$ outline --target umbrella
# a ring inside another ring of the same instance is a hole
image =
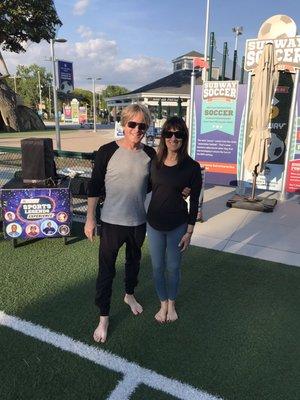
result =
[[[182,118],[182,101],[180,97],[178,98],[177,109],[177,116],[180,118]]]
[[[246,169],[253,173],[253,179],[252,198],[254,198],[254,194],[256,183],[256,178],[259,173],[264,171],[264,166],[268,159],[268,148],[270,137],[270,130],[269,126],[272,100],[278,83],[279,74],[278,71],[278,62],[275,55],[274,48],[272,43],[267,43],[264,47],[263,52],[254,71],[252,98],[250,113],[251,128],[249,136],[250,140],[244,155],[244,164]]]
[[[161,120],[162,118],[162,103],[160,98],[158,101],[157,119]]]

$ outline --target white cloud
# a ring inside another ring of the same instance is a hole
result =
[[[93,35],[92,30],[90,28],[83,25],[80,25],[77,29],[77,31],[83,39],[84,38],[91,38]]]
[[[149,57],[142,55],[132,58],[120,58],[116,41],[106,39],[102,37],[94,37],[81,40],[76,42],[55,43],[55,57],[58,59],[73,61],[75,86],[85,88],[91,89],[91,83],[85,79],[90,76],[101,77],[101,85],[106,85],[110,84],[126,86],[129,89],[134,89],[152,82],[170,73],[171,73],[171,64],[159,58]],[[19,54],[13,53],[3,52],[3,56],[7,64],[10,73],[14,74],[17,65],[29,65],[33,63],[46,67],[48,71],[52,71],[52,64],[44,60],[50,57],[50,45],[44,41],[39,44],[30,44],[27,49],[26,53]]]
[[[73,11],[74,14],[77,15],[83,15],[85,12],[89,4],[90,0],[77,0],[77,1],[74,6]]]

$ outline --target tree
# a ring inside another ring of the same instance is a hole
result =
[[[113,85],[108,85],[102,92],[100,98],[100,108],[103,109],[107,109],[107,104],[105,100],[105,98],[108,98],[120,95],[125,94],[129,92],[127,88],[121,86]]]
[[[53,0],[25,0],[21,1],[11,0],[2,0],[0,6],[0,49],[16,52],[20,52],[25,51],[25,43],[28,41],[38,43],[43,39],[48,41],[55,36],[56,31],[61,24],[56,12],[54,5]],[[0,128],[11,129],[17,131],[28,129],[41,129],[41,122],[38,116],[28,110],[28,116],[26,113],[26,108],[19,106],[14,92],[0,76]],[[0,65],[4,71],[8,72],[0,50]],[[30,120],[30,126],[27,124]]]

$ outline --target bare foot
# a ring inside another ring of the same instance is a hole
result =
[[[98,325],[93,335],[94,340],[98,343],[100,342],[103,343],[106,341],[108,328],[109,322],[109,317],[107,316],[100,316],[100,320]]]
[[[124,301],[130,307],[133,314],[136,315],[141,314],[143,310],[142,306],[137,302],[134,296],[134,295],[125,294]]]
[[[177,320],[178,318],[178,316],[175,307],[175,301],[170,300],[169,299],[168,304],[167,318],[166,318],[168,322],[173,322]]]
[[[168,309],[168,301],[161,301],[161,306],[160,310],[156,313],[155,318],[158,322],[162,323],[166,322],[167,315]]]

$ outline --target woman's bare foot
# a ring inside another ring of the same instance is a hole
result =
[[[136,315],[141,314],[143,310],[142,306],[137,302],[134,296],[134,295],[125,294],[124,301],[130,307],[133,314]]]
[[[108,328],[109,322],[109,317],[107,316],[100,316],[100,320],[98,325],[95,331],[93,336],[94,340],[98,343],[100,342],[103,343],[106,341]]]
[[[166,320],[169,322],[173,322],[177,320],[178,318],[178,316],[175,307],[175,301],[169,300],[168,301],[168,307]]]
[[[168,309],[168,301],[161,301],[161,307],[160,309],[155,316],[155,318],[158,322],[162,323],[166,322],[167,315]]]

